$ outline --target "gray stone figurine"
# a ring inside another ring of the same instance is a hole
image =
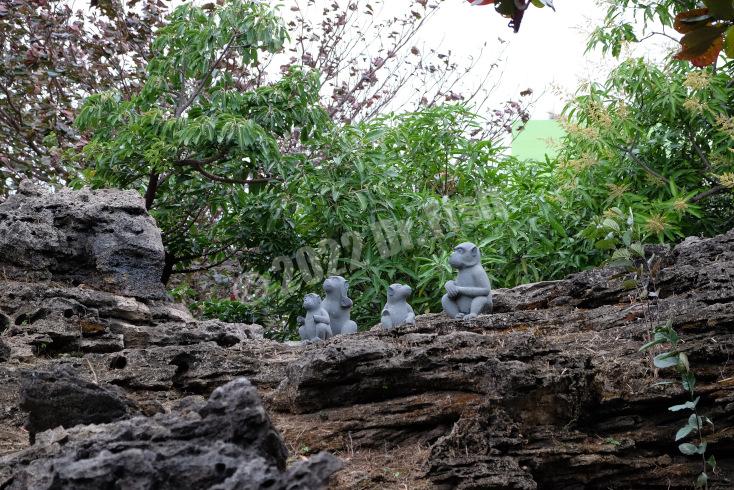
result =
[[[408,285],[393,284],[388,287],[387,294],[387,302],[382,310],[381,321],[382,328],[388,330],[403,325],[410,324],[415,325],[415,315],[413,309],[406,301],[413,291]]]
[[[330,325],[330,320],[328,312],[323,308],[321,298],[315,294],[309,294],[304,297],[303,306],[307,313],[302,325],[299,329],[299,333],[302,340],[325,340],[332,337],[332,331]]]
[[[442,303],[445,313],[452,318],[468,320],[476,318],[480,313],[492,313],[492,293],[489,279],[481,264],[480,252],[477,246],[472,243],[466,242],[457,246],[449,259],[449,264],[459,271],[456,280],[448,281],[445,286],[447,292],[442,299]]]
[[[331,276],[324,281],[323,286],[326,296],[323,302],[323,306],[328,313],[330,320],[330,324],[333,335],[357,333],[357,326],[355,322],[350,319],[350,313],[353,303],[351,299],[347,297],[348,283],[342,276]]]

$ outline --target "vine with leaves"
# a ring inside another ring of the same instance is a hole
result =
[[[650,338],[639,348],[640,352],[649,352],[653,366],[657,369],[675,369],[680,377],[680,385],[688,399],[683,403],[670,406],[668,410],[672,412],[691,411],[685,422],[676,432],[674,439],[678,443],[678,449],[683,455],[700,457],[701,470],[694,482],[694,487],[708,489],[709,481],[717,469],[716,457],[708,452],[707,427],[713,432],[714,424],[710,418],[701,414],[698,405],[701,397],[695,393],[696,379],[681,338],[674,328],[671,318],[663,321],[658,301],[659,297],[656,282],[660,267],[660,258],[653,252],[648,253],[643,245],[641,227],[635,223],[635,216],[631,208],[626,214],[620,208],[612,208],[604,218],[585,230],[586,236],[596,240],[596,247],[603,249],[614,249],[609,265],[620,267],[628,277],[622,285],[634,291],[630,298],[645,303],[645,320],[650,326]],[[658,386],[672,384],[672,380],[654,383]]]

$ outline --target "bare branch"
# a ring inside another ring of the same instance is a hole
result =
[[[690,199],[690,201],[694,203],[699,202],[710,197],[730,190],[728,187],[721,185],[717,185],[706,191],[700,193]]]
[[[669,179],[653,169],[643,162],[637,155],[632,152],[632,148],[625,148],[621,146],[617,146],[615,147],[621,151],[651,175],[661,180],[667,184],[670,183]]]

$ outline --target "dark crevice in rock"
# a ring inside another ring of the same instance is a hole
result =
[[[10,326],[11,324],[11,318],[3,313],[4,312],[0,311],[0,334],[4,333]]]
[[[119,370],[124,369],[127,365],[127,360],[125,356],[116,356],[111,359],[109,363],[109,367],[110,369]]]
[[[15,325],[20,326],[26,325],[30,323],[30,315],[26,313],[22,313],[22,314],[16,316],[14,321]]]
[[[39,357],[53,358],[61,354],[76,353],[80,351],[79,338],[71,338],[64,336],[58,336],[50,333],[47,339],[34,340],[29,343],[33,348],[34,354]]]

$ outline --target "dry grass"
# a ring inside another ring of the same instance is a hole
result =
[[[344,461],[344,468],[332,477],[330,490],[365,490],[369,489],[400,490],[425,490],[433,487],[424,479],[424,467],[430,453],[427,445],[416,443],[380,448],[363,448],[351,436],[349,432],[336,439],[331,438],[323,439],[323,434],[304,421],[301,416],[284,415],[276,413],[271,414],[274,424],[282,434],[290,455],[289,465],[325,449]]]
[[[0,456],[24,449],[29,446],[28,432],[24,429],[19,427],[0,427]]]
[[[429,449],[424,446],[413,444],[381,451],[373,449],[357,450],[348,450],[341,454],[337,454],[345,463],[345,467],[332,478],[330,488],[334,490],[348,489],[353,490],[379,489],[412,490],[425,490],[433,487],[424,478],[424,465],[429,455]]]

